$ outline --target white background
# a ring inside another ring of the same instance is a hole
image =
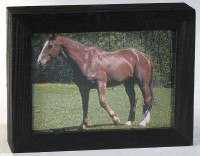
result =
[[[199,93],[200,91],[200,68],[198,68],[200,64],[200,4],[200,0],[183,0],[181,1],[173,0],[115,0],[71,0],[72,1],[66,0],[0,0],[0,155],[12,155],[9,150],[6,140],[6,133],[7,113],[7,109],[6,72],[6,6],[27,6],[50,5],[60,5],[91,4],[111,4],[134,3],[154,3],[181,2],[185,2],[191,6],[196,9],[196,44],[195,49],[196,47],[195,56],[195,82],[194,105],[194,145],[185,147],[173,147],[151,148],[125,149],[115,150],[99,150],[81,151],[59,152],[42,153],[16,154],[17,155],[39,155],[44,156],[48,155],[52,156],[57,155],[66,155],[73,156],[82,155],[86,156],[95,155],[108,155],[110,156],[115,155],[119,156],[124,155],[128,156],[129,155],[151,156],[152,155],[156,156],[159,155],[165,156],[182,155],[180,156],[192,155],[193,156],[200,155],[200,103],[199,105],[200,99]]]

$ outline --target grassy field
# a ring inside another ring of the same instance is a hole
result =
[[[34,84],[33,87],[33,130],[39,130],[60,129],[64,128],[67,130],[77,130],[82,120],[82,115],[81,98],[78,89],[75,85],[69,84],[50,84]],[[154,94],[155,100],[152,111],[152,119],[147,128],[164,127],[171,127],[172,116],[171,95],[171,89],[167,88],[154,88]],[[88,129],[95,129],[130,128],[124,125],[115,126],[112,122],[107,113],[100,107],[96,90],[91,90],[90,94],[89,105],[89,114],[90,124],[94,126]],[[107,98],[110,105],[112,106],[113,110],[117,112],[120,118],[122,124],[127,121],[130,105],[129,107],[129,102],[123,86],[119,86],[114,88],[109,88],[107,94]],[[131,128],[138,128],[138,124],[142,117],[142,109],[143,99],[140,91],[138,87],[135,87],[137,103],[136,104],[136,117],[135,124]]]

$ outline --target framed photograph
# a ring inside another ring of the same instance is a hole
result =
[[[192,145],[193,139],[193,107],[195,32],[195,10],[184,3],[172,3],[170,4],[129,4],[66,6],[53,6],[11,7],[7,8],[8,39],[7,44],[8,95],[8,141],[12,152],[25,152],[71,150],[120,148],[174,146]]]

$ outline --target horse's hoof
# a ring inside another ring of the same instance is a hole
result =
[[[87,130],[89,126],[85,124],[81,124],[81,126],[80,126],[82,130]]]
[[[113,120],[114,124],[118,125],[119,123],[120,125],[120,121],[119,117],[115,116],[114,115]]]
[[[84,123],[82,126],[83,131],[84,130],[88,128],[87,127]]]
[[[147,123],[146,124],[146,120],[145,122],[144,120],[140,122],[139,125],[141,128],[145,128]]]
[[[125,124],[125,125],[130,126],[132,125],[131,121],[127,121]]]

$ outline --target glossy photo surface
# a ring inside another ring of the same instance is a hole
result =
[[[35,33],[32,37],[32,99],[33,107],[32,111],[33,121],[33,131],[45,131],[49,132],[59,130],[67,131],[94,130],[119,129],[152,128],[168,128],[173,126],[174,122],[173,118],[174,114],[174,98],[173,91],[175,86],[173,79],[175,65],[172,48],[172,31],[141,31],[119,32],[95,32],[73,33],[43,34]],[[88,91],[89,87],[88,103],[83,101]],[[101,92],[101,83],[106,85]],[[84,86],[82,92],[79,86]],[[104,70],[107,75],[104,77]]]

